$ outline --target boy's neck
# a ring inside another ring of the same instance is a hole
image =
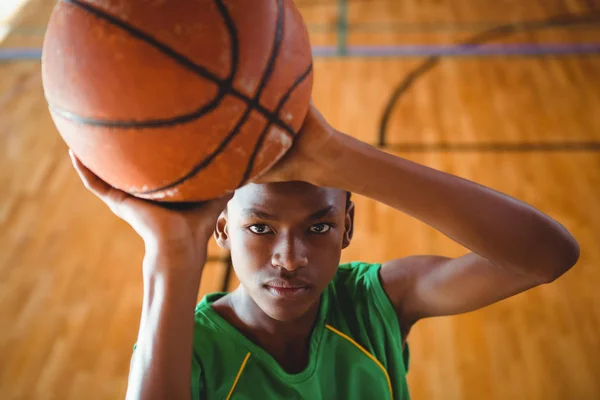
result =
[[[315,304],[311,309],[300,318],[290,321],[279,321],[272,318],[263,311],[246,292],[242,286],[230,294],[229,299],[232,309],[244,326],[255,334],[269,337],[269,340],[275,340],[279,342],[298,343],[309,337],[316,320],[319,308],[319,303]]]
[[[264,313],[246,292],[241,287],[213,304],[213,308],[224,318],[246,337],[266,351],[289,373],[297,373],[304,369],[308,363],[308,359],[311,334],[316,321],[320,305],[316,303],[309,311],[300,318],[292,321],[281,321],[275,320]]]

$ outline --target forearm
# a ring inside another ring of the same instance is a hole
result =
[[[147,254],[144,261],[144,297],[139,334],[130,372],[127,399],[163,399],[167,398],[180,399],[190,398],[191,369],[193,345],[194,312],[200,280],[202,266],[192,265],[205,260],[194,260],[181,256],[166,256],[162,254]]]
[[[388,154],[348,136],[336,133],[328,146],[329,153],[322,162],[324,171],[318,177],[320,186],[337,187],[364,195],[386,204],[423,221],[469,249],[496,264],[516,269],[525,274],[532,274],[544,278],[560,274],[577,260],[579,250],[575,240],[562,225],[535,209],[515,199],[473,182]]]

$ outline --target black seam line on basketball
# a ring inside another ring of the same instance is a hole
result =
[[[268,132],[269,132],[272,125],[271,123],[268,123],[261,134],[253,150],[253,152],[250,158],[243,176],[242,180],[238,183],[237,187],[240,187],[248,180],[252,170],[254,167],[255,158],[256,158],[260,150]],[[284,106],[294,90],[307,78],[312,70],[312,62],[304,73],[300,76],[286,92],[284,96],[280,100],[277,106],[276,110],[276,114],[278,114]]]
[[[198,164],[184,176],[165,186],[147,191],[132,193],[133,194],[150,194],[171,188],[180,184],[190,179],[203,169],[207,167],[214,159],[229,143],[239,132],[238,132],[246,121],[253,109],[248,106],[244,114],[230,133],[217,148],[216,150]],[[276,112],[279,113],[293,92],[309,75],[313,67],[311,63],[307,69],[292,85],[286,92],[277,105]],[[268,130],[274,123],[268,122],[266,127],[261,134],[248,163],[241,182],[246,181],[253,166],[254,160]]]
[[[283,128],[286,133],[292,138],[295,136],[295,132],[291,129],[286,129],[287,125],[279,117],[279,113],[277,110],[273,113],[268,112],[273,116],[268,116],[263,108],[260,104],[260,98],[273,72],[276,61],[281,47],[281,43],[283,39],[283,33],[285,18],[285,8],[283,5],[283,0],[278,0],[278,13],[275,28],[275,32],[270,55],[264,72],[253,99],[249,103],[253,109],[261,110],[262,114],[270,121],[282,121],[276,125]]]
[[[227,85],[228,81],[219,78],[211,73],[206,69],[168,46],[147,34],[105,12],[79,0],[60,0],[79,7],[97,17],[124,30],[136,38],[155,48],[182,66],[200,76],[216,84],[220,90],[237,98],[249,104],[266,118],[270,120],[284,130],[292,137],[295,133],[290,127],[268,110],[231,86]],[[146,121],[127,122],[119,121],[111,121],[109,125],[108,122],[103,120],[83,117],[79,117],[72,113],[68,115],[85,120],[88,124],[98,126],[109,126],[115,128],[129,128],[136,127],[143,128],[145,127],[150,128],[158,126],[173,126],[191,121],[202,116],[196,111],[190,114],[173,117],[173,123],[169,124],[167,119],[161,119]]]
[[[155,128],[170,127],[194,121],[216,109],[220,104],[224,97],[224,91],[220,91],[214,100],[197,110],[193,113],[172,118],[141,121],[105,120],[84,117],[74,114],[55,105],[49,104],[50,110],[61,117],[79,124],[102,127],[113,128]]]
[[[251,107],[247,107],[244,113],[237,123],[235,127],[211,154],[196,165],[187,173],[182,177],[166,185],[146,191],[129,192],[134,195],[146,195],[151,194],[172,188],[190,179],[194,176],[201,170],[208,166],[216,156],[218,156],[221,152],[238,133],[240,129],[246,121],[253,110]]]
[[[154,47],[180,64],[193,71],[197,74],[219,85],[220,86],[224,84],[224,81],[203,67],[195,63],[183,55],[175,51],[175,50],[146,33],[107,13],[102,10],[80,0],[62,0],[63,2],[75,5],[83,9],[98,18],[103,20],[124,30],[134,37],[141,40]]]
[[[229,77],[225,81],[228,87],[232,87],[233,80],[235,79],[239,65],[239,44],[237,28],[228,11],[222,0],[215,0],[215,3],[222,17],[229,32],[230,39],[231,43],[231,64]]]
[[[594,13],[587,13],[571,14],[563,14],[542,20],[528,21],[501,25],[476,34],[460,44],[465,45],[477,46],[492,40],[504,37],[513,33],[545,29],[552,27],[561,27],[585,23],[596,23],[600,22],[600,14]],[[418,79],[433,68],[443,57],[436,55],[428,58],[405,76],[393,91],[387,103],[380,120],[379,129],[379,146],[385,146],[388,127],[392,112],[399,100]]]
[[[263,116],[274,124],[277,125],[285,131],[291,137],[295,136],[296,132],[282,120],[274,113],[268,110],[258,103],[258,101],[254,101],[242,94],[232,91],[229,94],[234,96],[243,101],[248,105],[254,110],[258,111]]]
[[[279,54],[283,33],[284,17],[284,13],[283,0],[278,0],[278,11],[273,42],[270,55],[264,72],[253,99],[253,103],[258,104],[263,91],[272,75],[277,57]],[[278,115],[277,111],[275,111],[274,115]]]
[[[125,129],[132,128],[152,128],[171,127],[184,124],[195,121],[208,113],[218,106],[226,94],[223,88],[216,97],[211,102],[199,109],[191,113],[166,119],[155,119],[138,121],[132,120],[128,121],[120,120],[105,120],[80,116],[50,103],[50,109],[63,118],[81,124],[93,126]],[[291,127],[287,126],[279,117],[268,111],[261,112],[261,108],[254,107],[250,99],[244,103],[260,113],[267,119],[279,127],[292,138],[296,134]]]

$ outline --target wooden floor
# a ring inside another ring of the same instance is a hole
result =
[[[414,400],[461,399],[600,399],[600,140],[600,54],[445,57],[415,82],[392,108],[384,139],[388,152],[470,179],[526,201],[564,224],[580,241],[582,252],[578,265],[560,280],[476,312],[457,317],[433,319],[420,323],[411,333],[412,359],[409,382]],[[141,274],[142,244],[135,234],[83,188],[71,167],[66,148],[52,124],[42,92],[39,61],[0,61],[0,399],[116,399],[124,396],[130,358],[139,323],[142,289]],[[462,41],[501,24],[550,19],[558,15],[591,16],[597,2],[572,0],[483,2],[478,0],[338,1],[298,0],[315,45],[332,47],[341,53],[358,45],[446,45]],[[314,100],[334,126],[372,144],[379,143],[381,116],[396,86],[425,60],[421,57],[333,57],[316,58]],[[381,261],[411,254],[461,255],[465,250],[426,225],[372,201],[358,197],[355,241],[343,255],[343,260]],[[493,41],[513,46],[596,43],[600,40],[600,15],[595,22],[516,32]],[[32,0],[14,23],[15,29],[0,46],[0,50],[39,46],[53,0]],[[226,256],[212,243],[211,257],[200,294],[222,289],[226,278],[233,288],[236,276],[227,276]]]

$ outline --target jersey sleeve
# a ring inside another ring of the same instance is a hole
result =
[[[374,264],[369,270],[367,274],[367,280],[368,284],[372,289],[375,299],[378,304],[378,308],[381,312],[383,318],[384,318],[389,322],[394,321],[393,326],[398,329],[401,342],[403,338],[401,336],[399,323],[397,314],[392,303],[384,289],[379,274],[382,264]],[[410,355],[408,343],[406,343],[403,349],[403,359],[406,371],[408,372]]]
[[[191,382],[191,390],[192,400],[198,400],[206,398],[204,389],[204,377],[202,373],[201,362],[195,350],[194,349],[192,361]]]
[[[361,312],[368,315],[370,335],[380,341],[393,342],[398,349],[402,352],[402,357],[405,369],[408,371],[409,361],[409,347],[407,343],[402,350],[402,340],[400,326],[396,312],[390,300],[381,283],[379,272],[381,268],[381,264],[373,264],[361,262],[355,262],[341,265],[340,268],[344,276],[343,284],[348,292],[352,293],[352,305],[355,310],[364,310]]]

